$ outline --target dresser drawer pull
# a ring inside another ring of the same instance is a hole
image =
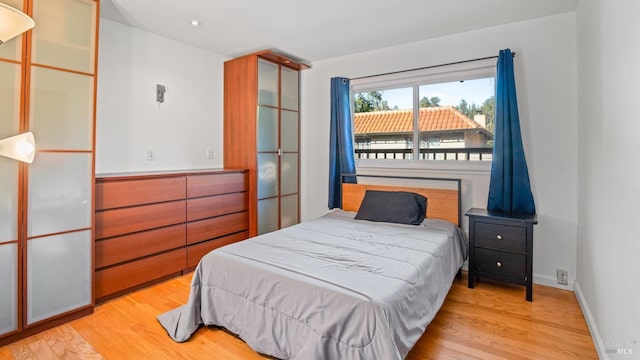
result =
[[[497,234],[496,239],[498,240],[502,240],[503,238],[504,237],[500,234]]]
[[[502,266],[502,262],[500,261],[496,261],[496,264],[497,268],[501,268]]]

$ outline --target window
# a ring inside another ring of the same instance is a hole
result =
[[[422,161],[426,160],[491,161],[494,126],[495,92],[495,58],[478,61],[382,75],[352,80],[355,159],[384,159]]]

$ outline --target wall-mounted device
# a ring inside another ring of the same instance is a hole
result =
[[[162,103],[164,102],[164,95],[166,91],[166,89],[164,85],[158,84],[156,86],[156,98],[157,102]]]

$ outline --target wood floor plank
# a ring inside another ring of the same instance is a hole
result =
[[[574,294],[560,289],[534,285],[534,302],[526,302],[524,287],[486,281],[478,282],[475,289],[468,289],[464,277],[455,281],[442,308],[407,357],[408,360],[456,359],[461,360],[597,359],[596,352],[583,316]],[[189,341],[182,343],[173,342],[157,321],[156,316],[185,303],[188,299],[192,272],[109,301],[96,307],[94,314],[9,345],[0,349],[0,359],[117,359],[183,359],[262,360],[271,358],[257,353],[235,335],[217,327],[204,327],[198,330]]]
[[[52,360],[60,359],[71,360],[100,360],[105,359],[69,324],[65,324],[40,333],[7,346],[11,353],[11,357],[4,357],[0,356],[3,359],[15,359],[26,360],[30,359],[45,360],[51,359]]]

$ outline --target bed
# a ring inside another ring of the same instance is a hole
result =
[[[455,277],[467,255],[467,241],[458,225],[460,218],[460,183],[458,179],[458,190],[451,190],[347,184],[343,188],[343,209],[337,209],[319,218],[217,249],[204,256],[194,272],[188,303],[157,317],[171,338],[179,342],[185,341],[203,325],[221,326],[240,337],[257,352],[283,359],[403,359],[418,340],[441,306]],[[417,225],[357,220],[361,201],[377,190],[422,194],[428,199],[426,218]]]

